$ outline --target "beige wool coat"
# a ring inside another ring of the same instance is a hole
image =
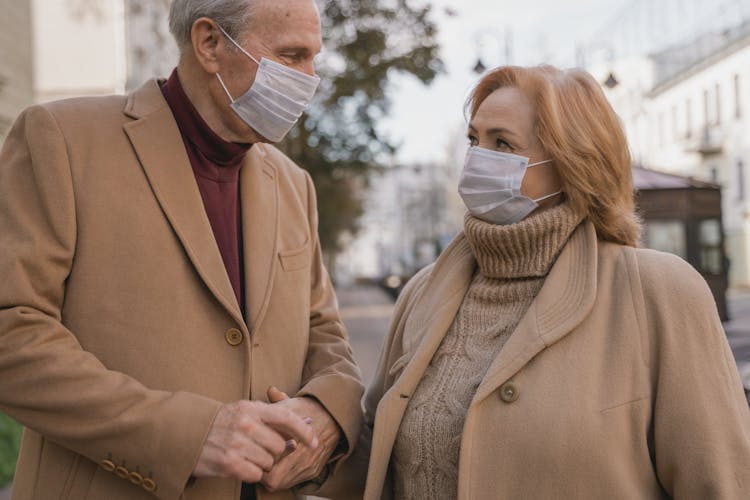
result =
[[[241,483],[227,479],[190,479],[207,433],[221,404],[248,398],[263,400],[271,383],[289,394],[314,396],[328,409],[353,444],[361,426],[361,382],[337,309],[334,293],[321,259],[314,191],[309,176],[273,147],[259,144],[251,147],[240,174],[247,320],[242,316],[216,244],[177,125],[156,81],[150,81],[131,95],[67,100],[30,108],[18,118],[0,154],[0,409],[27,426],[13,487],[13,500],[238,499]],[[259,490],[260,500],[294,498],[292,491],[270,494]]]
[[[468,410],[461,441],[457,497],[461,500],[508,499],[717,499],[750,499],[750,415],[732,356],[709,291],[703,279],[685,262],[671,255],[598,241],[592,224],[585,222],[576,229],[558,258],[539,293],[483,379]],[[399,300],[373,384],[365,398],[367,434],[348,466],[352,485],[367,470],[365,500],[392,498],[392,472],[389,461],[402,416],[430,361],[454,319],[477,266],[467,239],[460,234],[432,267],[421,272],[407,286]]]

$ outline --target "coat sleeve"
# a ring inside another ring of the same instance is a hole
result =
[[[375,374],[363,400],[364,412],[364,422],[353,453],[341,462],[340,468],[333,479],[329,481],[322,493],[333,499],[338,500],[360,499],[363,497],[367,474],[377,407],[384,394],[390,389],[395,379],[393,369],[404,357],[402,341],[405,323],[419,293],[432,266],[428,266],[412,278],[406,285],[400,294],[395,306],[393,315],[380,355]]]
[[[308,205],[308,213],[313,250],[311,272],[309,335],[308,349],[303,372],[302,387],[295,396],[304,396],[313,397],[324,406],[342,430],[346,443],[342,443],[344,457],[352,452],[361,428],[362,414],[360,403],[363,391],[360,371],[354,360],[347,332],[340,317],[336,297],[328,274],[323,263],[318,234],[318,213],[314,187],[309,176],[305,171]],[[305,488],[305,493],[313,493],[318,490],[309,486]]]
[[[191,393],[151,390],[127,375],[110,370],[93,355],[82,348],[73,332],[66,328],[62,316],[67,278],[75,261],[77,225],[75,196],[65,137],[52,113],[38,105],[27,110],[18,118],[0,154],[0,347],[0,409],[24,425],[51,440],[95,462],[109,459],[118,464],[125,463],[150,476],[157,486],[156,496],[166,499],[178,499],[191,474],[220,403]]]
[[[687,499],[737,499],[750,497],[750,415],[733,356],[725,336],[712,295],[703,278],[688,264],[675,256],[641,250],[639,275],[642,283],[645,315],[641,320],[648,334],[645,341],[650,347],[650,361],[654,390],[652,430],[652,452],[657,474],[662,485],[672,498]]]

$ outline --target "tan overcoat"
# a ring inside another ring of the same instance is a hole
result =
[[[599,242],[591,223],[584,223],[576,230],[558,258],[539,293],[483,379],[468,411],[461,441],[457,495],[460,500],[507,499],[743,499],[750,499],[750,415],[732,356],[709,291],[703,279],[687,263],[672,255]],[[367,437],[349,466],[350,480],[367,468],[366,451],[370,449],[365,499],[393,498],[389,461],[402,416],[432,357],[455,317],[477,264],[465,236],[459,235],[434,265],[413,279],[400,297],[376,375],[365,399],[367,430],[374,430],[369,444]]]
[[[273,147],[259,144],[251,148],[240,174],[243,227],[247,323],[243,318],[214,239],[178,128],[155,80],[128,96],[74,99],[28,108],[15,123],[0,155],[0,409],[27,426],[13,488],[14,500],[53,499],[130,500],[144,498],[239,499],[240,482],[222,479],[189,480],[204,440],[221,403],[249,398],[263,400],[270,383],[290,394],[314,396],[329,410],[352,444],[359,432],[361,384],[320,252],[314,191],[309,176]],[[261,490],[259,499],[295,498],[289,491],[271,495]]]

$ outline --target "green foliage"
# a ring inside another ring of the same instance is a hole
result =
[[[0,488],[4,487],[12,480],[14,472],[21,441],[22,427],[17,423],[5,415],[0,412]]]
[[[358,230],[357,221],[363,210],[362,204],[370,173],[385,165],[396,148],[377,131],[377,122],[390,112],[390,103],[387,93],[388,79],[395,72],[412,75],[423,83],[430,83],[443,67],[437,54],[436,29],[431,17],[429,4],[405,0],[339,0],[326,2],[321,11],[324,48],[317,70],[322,80],[316,99],[308,112],[280,146],[298,164],[309,171],[315,183],[319,205],[321,243],[325,252],[336,254],[340,249],[340,235],[346,232],[353,234]]]

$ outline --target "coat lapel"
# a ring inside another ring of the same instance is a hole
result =
[[[585,222],[576,229],[553,266],[540,291],[499,354],[493,361],[488,370],[473,399],[472,406],[476,405],[491,394],[545,348],[553,344],[566,335],[585,318],[593,306],[596,296],[597,258],[597,239],[594,227],[591,223]]]
[[[476,265],[471,249],[464,235],[460,233],[438,259],[424,288],[426,292],[419,298],[411,316],[404,327],[403,348],[403,359],[406,364],[400,376],[382,398],[376,412],[377,428],[373,438],[373,457],[382,452],[388,457],[409,399],[419,384],[433,356],[447,332],[462,303],[464,295],[470,284]],[[368,476],[385,478],[386,466],[372,461]],[[378,480],[368,478],[368,484],[380,484]]]
[[[267,308],[277,263],[277,245],[279,198],[276,167],[270,161],[263,145],[258,144],[251,148],[240,175],[244,253],[244,262],[247,318],[251,329],[255,329],[261,323]]]
[[[124,124],[124,129],[129,138],[153,191],[164,213],[180,241],[188,257],[209,290],[240,325],[245,324],[214,237],[180,133],[172,113],[155,81],[151,80],[129,96],[125,114],[136,120]]]

